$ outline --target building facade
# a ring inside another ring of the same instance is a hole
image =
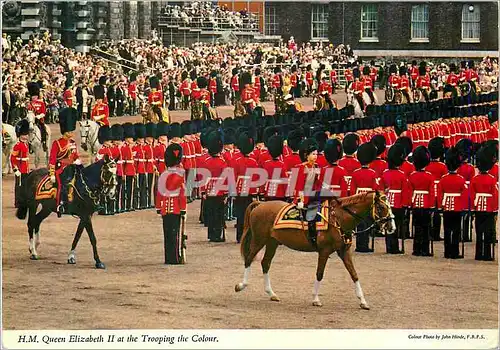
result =
[[[265,3],[264,14],[264,29],[266,34],[281,35],[286,41],[292,35],[297,42],[316,41],[330,42],[336,45],[340,43],[349,44],[359,56],[467,57],[498,56],[498,6],[497,2],[360,2],[335,2],[325,1],[303,2],[274,2],[270,1]]]
[[[108,39],[117,40],[131,38],[148,39],[151,34],[152,24],[156,23],[151,19],[161,2],[129,1],[96,2],[86,1],[55,1],[50,2],[38,1],[19,1],[7,0],[2,7],[2,31],[13,37],[20,37],[26,41],[33,33],[49,31],[53,38],[61,40],[62,44],[82,52],[88,52],[91,44],[97,41]]]

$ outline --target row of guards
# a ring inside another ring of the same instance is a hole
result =
[[[219,177],[225,168],[230,167],[240,176],[245,176],[245,164],[265,169],[270,176],[276,169],[283,179],[292,169],[298,167],[322,168],[344,169],[348,175],[338,177],[346,181],[348,196],[369,189],[404,191],[380,185],[388,165],[378,160],[390,159],[389,152],[396,144],[403,145],[406,161],[398,168],[405,173],[413,187],[412,202],[401,205],[413,211],[413,224],[420,225],[430,221],[414,219],[426,214],[435,206],[446,211],[459,211],[461,217],[471,217],[470,212],[494,213],[489,204],[496,197],[484,196],[485,190],[471,191],[472,180],[484,172],[485,167],[478,164],[487,155],[495,161],[498,142],[498,105],[496,100],[476,104],[474,109],[467,105],[456,105],[452,108],[464,109],[459,119],[451,115],[429,115],[432,120],[424,120],[405,128],[384,125],[382,119],[364,118],[371,121],[370,125],[349,119],[342,123],[325,119],[323,113],[298,113],[294,115],[255,118],[251,116],[235,119],[186,121],[181,124],[175,123],[126,124],[100,128],[99,137],[104,145],[100,155],[107,154],[116,159],[119,165],[120,197],[113,203],[103,203],[102,214],[154,207],[155,179],[165,168],[165,151],[168,145],[177,144],[182,148],[181,166],[186,172],[186,176],[200,168],[208,169],[214,178]],[[433,154],[436,142],[448,151],[430,158],[432,165],[445,155],[448,172],[454,172],[454,154],[459,154],[459,165],[468,171],[457,170],[466,183],[468,204],[460,207],[455,201],[452,208],[445,206],[449,198],[464,198],[460,191],[451,192],[446,201],[436,201],[439,195],[433,184],[432,194],[428,190],[417,188],[411,181],[412,174],[426,173],[428,164],[421,166],[425,161],[419,163],[419,154]],[[201,219],[208,228],[209,239],[215,242],[224,241],[226,193],[211,193],[204,187],[193,190],[187,182],[185,194],[188,200],[203,198]],[[269,181],[254,194],[260,198],[288,200],[284,187]],[[237,241],[241,238],[243,226],[242,217],[247,204],[254,199],[237,196],[232,200],[237,221]],[[426,239],[429,227],[416,226],[414,230],[415,242],[414,251],[415,255],[427,255]],[[20,144],[10,158],[17,173],[30,171]],[[77,117],[68,109],[61,114],[61,132],[65,135],[76,127],[70,122]],[[370,252],[368,236],[358,230],[356,250]],[[445,224],[445,238],[453,232],[453,239],[445,241],[445,245],[456,243],[456,229],[451,229]],[[487,225],[482,245],[492,241],[491,225]],[[498,177],[498,164],[493,160],[489,173],[494,179]],[[457,126],[464,123],[473,136],[470,140]],[[416,139],[409,129],[426,130],[421,139]],[[478,193],[486,199],[487,206],[482,205],[471,193]],[[293,201],[308,204],[306,199],[294,192]],[[460,257],[453,248],[446,248],[447,257]],[[373,183],[368,182],[367,168],[377,175]],[[459,238],[465,232],[462,242],[470,238],[469,230],[460,230]],[[21,122],[16,131],[20,135],[26,131]],[[317,160],[308,160],[309,155],[317,151]],[[410,234],[399,231],[396,237],[405,238]],[[359,184],[353,173],[361,169]],[[156,207],[161,211],[160,203],[167,203],[156,198]],[[314,228],[311,224],[311,243],[315,237]],[[471,171],[470,158],[478,170]],[[335,157],[329,155],[331,146],[335,149]],[[64,144],[72,145],[71,134]],[[433,217],[441,217],[440,213],[432,213]],[[400,251],[389,247],[387,252]],[[476,231],[482,226],[476,221]],[[376,148],[374,160],[372,146]],[[491,258],[485,252],[484,259]],[[59,187],[65,188],[63,181]],[[470,227],[470,220],[465,227]],[[423,213],[418,209],[426,209]]]

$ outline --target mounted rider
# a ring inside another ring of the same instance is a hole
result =
[[[256,97],[255,90],[252,85],[252,78],[251,74],[247,72],[243,72],[241,75],[240,85],[241,83],[241,101],[244,107],[247,114],[251,115],[257,103]]]
[[[365,65],[363,68],[363,75],[362,80],[364,87],[364,91],[369,95],[371,102],[371,104],[375,104],[375,100],[373,92],[373,81],[370,75],[371,71],[369,66]]]
[[[73,171],[62,179],[61,176],[66,167],[73,164],[78,165],[82,165],[78,152],[76,143],[74,139],[74,132],[76,128],[77,114],[77,110],[73,108],[65,108],[60,111],[59,119],[60,129],[62,137],[52,143],[49,160],[49,174],[52,184],[57,184],[56,204],[58,204],[56,212],[59,218],[64,213],[68,212],[67,203],[68,205],[68,185],[73,176]]]
[[[160,84],[158,77],[152,75],[149,79],[150,88],[150,92],[148,96],[148,101],[152,108],[153,112],[158,115],[159,120],[163,120],[162,109],[164,96],[161,90],[159,90]]]
[[[353,90],[353,94],[356,99],[358,102],[361,109],[364,111],[365,107],[363,100],[362,95],[364,91],[364,85],[362,81],[360,81],[360,72],[358,68],[354,68],[353,71],[354,82],[352,83],[351,88]]]
[[[44,151],[47,151],[47,133],[45,125],[44,120],[46,113],[46,106],[44,101],[40,97],[40,85],[36,82],[29,82],[27,86],[30,97],[30,101],[27,106],[28,112],[34,113],[35,117],[35,123],[38,127],[40,129],[42,146]]]

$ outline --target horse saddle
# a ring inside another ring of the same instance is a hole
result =
[[[274,222],[273,229],[277,230],[280,229],[291,229],[308,230],[308,223],[304,219],[301,210],[297,208],[295,204],[291,203],[284,206],[278,213]],[[316,229],[319,231],[323,231],[328,229],[328,224],[327,220],[329,213],[328,205],[322,205],[320,214],[318,212],[319,219],[316,223]]]
[[[52,199],[56,199],[57,193],[57,183],[53,184],[50,180],[50,176],[46,174],[40,181],[37,187],[35,194],[35,200]],[[68,185],[68,202],[72,202],[73,198],[74,190],[75,177],[73,177]]]

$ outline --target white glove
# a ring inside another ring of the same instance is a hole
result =
[[[51,175],[53,176],[50,176],[50,180],[53,185],[54,183],[55,185],[56,181],[55,175]]]
[[[14,174],[16,177],[20,177],[21,176],[21,172],[17,169],[14,170]]]
[[[299,209],[303,209],[304,207],[304,203],[303,202],[299,202],[297,205],[298,210]]]
[[[76,159],[78,160],[75,160],[73,164],[76,165],[81,165],[82,163],[80,159]]]

